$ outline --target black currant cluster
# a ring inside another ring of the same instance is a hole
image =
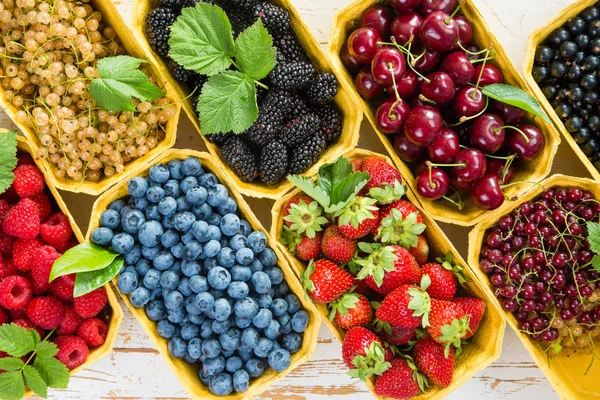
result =
[[[146,34],[151,47],[166,60],[172,76],[191,90],[195,90],[193,97],[193,106],[196,110],[199,95],[207,77],[188,70],[168,58],[170,28],[183,8],[192,7],[201,2],[217,5],[225,11],[231,23],[234,38],[260,18],[272,37],[277,51],[277,64],[263,83],[269,90],[257,86],[259,113],[257,121],[246,131],[239,135],[229,132],[207,135],[207,139],[219,146],[224,161],[244,182],[258,181],[267,185],[277,184],[288,174],[301,174],[317,162],[328,146],[337,141],[342,133],[342,116],[332,101],[338,92],[338,83],[334,75],[316,70],[290,27],[291,20],[287,11],[263,0],[159,0],[156,8],[150,11],[146,18]]]
[[[555,30],[536,50],[535,61],[532,71],[532,75],[553,108],[583,152],[593,163],[596,168],[600,170],[600,26],[600,8],[598,4],[587,8],[577,16],[570,19],[561,27]]]

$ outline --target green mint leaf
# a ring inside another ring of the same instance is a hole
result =
[[[7,357],[3,358],[0,358],[0,370],[9,371],[16,371],[21,369],[25,365],[23,361],[18,358],[14,358]]]
[[[529,94],[521,89],[515,87],[511,85],[503,84],[493,84],[481,88],[484,94],[489,97],[498,101],[517,107],[542,118],[548,123],[552,123],[549,118],[542,108],[537,100]]]
[[[586,225],[588,230],[588,236],[587,238],[590,245],[590,250],[596,254],[600,254],[600,223],[593,222],[589,221]]]
[[[250,127],[256,120],[258,116],[258,108],[256,100],[256,88],[253,80],[236,71],[226,71],[220,74],[210,77],[203,87],[198,104],[198,111],[200,116],[201,130],[204,135],[232,131],[237,134],[241,133]]]
[[[0,374],[0,399],[7,400],[18,400],[22,398],[25,392],[23,377],[21,371],[11,371]]]
[[[90,85],[90,93],[96,103],[101,109],[109,111],[136,111],[131,97],[124,94],[110,85],[103,79],[94,79]]]
[[[7,324],[0,325],[0,350],[7,353],[13,357],[21,357],[34,350],[36,345],[34,336],[29,333],[27,329],[21,327],[13,323]]]
[[[58,352],[58,348],[53,342],[43,341],[39,343],[38,343],[35,348],[36,356],[45,358],[54,357]]]
[[[101,287],[107,283],[117,275],[118,275],[124,265],[124,261],[122,257],[118,257],[107,266],[102,269],[86,272],[81,272],[77,273],[75,283],[73,295],[75,299]]]
[[[28,365],[23,368],[23,374],[26,384],[33,392],[42,397],[45,398],[47,397],[47,387],[46,383],[38,372],[34,367]]]
[[[324,208],[329,207],[330,203],[330,199],[328,193],[324,191],[321,187],[317,186],[308,178],[302,176],[294,175],[289,175],[287,179],[306,194],[312,198]]]
[[[114,261],[118,254],[106,249],[106,248],[88,242],[84,242],[68,250],[60,257],[53,264],[49,280],[51,282],[61,276],[68,275],[74,273],[95,271],[105,268]]]
[[[4,193],[8,187],[12,184],[14,177],[13,169],[15,168],[17,161],[16,155],[17,151],[17,133],[15,130],[6,132],[0,134],[0,193]]]
[[[273,45],[273,40],[271,36],[264,26],[260,18],[254,24],[239,34],[235,42],[236,48],[236,64],[239,70],[253,79],[258,80],[265,78],[276,65],[276,49]]]
[[[235,46],[228,17],[222,9],[216,6],[204,3],[199,3],[194,7],[184,8],[181,14],[170,28],[169,55],[175,62],[187,69],[210,76],[226,70],[232,63],[232,58],[235,54]]]
[[[33,362],[33,366],[37,371],[48,387],[60,389],[67,388],[70,376],[69,371],[65,365],[53,357],[41,357],[37,356]]]

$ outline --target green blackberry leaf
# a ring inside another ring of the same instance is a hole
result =
[[[73,296],[75,299],[103,286],[116,276],[121,270],[124,264],[123,257],[118,257],[107,266],[104,268],[87,272],[81,272],[77,273],[74,288]]]
[[[21,357],[34,350],[36,345],[34,336],[29,333],[27,329],[21,327],[13,323],[7,324],[0,325],[0,350],[14,357]]]
[[[48,387],[60,389],[68,386],[70,376],[69,371],[66,366],[57,359],[53,357],[36,357],[33,363],[33,366],[37,371]]]
[[[199,3],[194,7],[183,8],[182,12],[170,29],[170,37],[168,42],[170,47],[169,56],[178,64],[197,73],[211,76],[226,70],[232,63],[232,58],[235,54],[235,46],[231,30],[231,24],[226,14],[220,7],[204,3]]]
[[[492,84],[481,88],[484,95],[496,100],[516,107],[522,109],[543,119],[548,123],[552,123],[536,99],[526,92],[514,86],[505,84]]]
[[[18,358],[14,358],[6,357],[0,359],[0,370],[9,371],[16,371],[21,369],[25,365],[23,361]]]
[[[102,269],[107,267],[114,261],[118,254],[102,247],[88,242],[84,242],[68,250],[60,257],[53,264],[49,279],[49,283],[61,276],[82,272],[88,272]]]
[[[0,399],[9,400],[18,400],[22,398],[24,394],[25,390],[23,378],[21,371],[11,371],[0,374]]]
[[[47,385],[38,372],[34,367],[28,365],[23,368],[23,373],[26,385],[35,393],[43,398],[47,398]]]
[[[17,161],[16,155],[17,151],[17,133],[15,130],[6,132],[0,134],[0,193],[3,193],[12,183],[14,179],[14,173],[12,172],[16,165]]]
[[[276,65],[276,49],[273,45],[273,41],[271,36],[264,26],[260,18],[255,23],[240,34],[235,41],[236,49],[236,65],[240,71],[253,79],[258,80],[265,78]]]

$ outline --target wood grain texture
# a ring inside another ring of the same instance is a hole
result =
[[[50,392],[49,398],[63,400],[90,399],[186,399],[186,394],[131,314],[125,310],[125,318],[112,354],[94,365],[92,369],[81,372],[73,377],[68,390]],[[341,346],[323,324],[314,358],[294,371],[262,395],[259,399],[280,400],[361,400],[373,398],[363,384],[346,376],[341,360]],[[554,400],[558,397],[513,332],[507,328],[502,357],[496,362],[481,372],[451,395],[449,399],[513,400],[532,399]],[[519,71],[523,62],[528,35],[574,1],[566,0],[474,0]],[[321,45],[328,43],[331,16],[346,4],[348,0],[292,0]],[[586,169],[578,161],[568,145],[562,144],[552,171],[576,176],[589,177]],[[86,229],[94,197],[63,192],[63,196],[80,227]],[[205,151],[204,144],[184,115],[180,122],[176,148],[188,148]],[[466,258],[468,229],[440,224],[462,255]],[[359,146],[380,152],[385,151],[367,122],[363,124]],[[247,199],[266,229],[270,226],[270,211],[272,202],[267,200]],[[132,13],[132,0],[122,0],[114,3],[127,21]],[[14,127],[5,114],[0,111],[0,127]]]

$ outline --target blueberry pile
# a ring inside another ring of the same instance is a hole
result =
[[[298,297],[291,292],[277,263],[276,254],[267,245],[266,235],[259,231],[253,231],[248,221],[237,215],[237,204],[214,174],[203,169],[198,159],[191,157],[182,161],[177,159],[151,167],[148,178],[136,177],[128,182],[129,197],[113,201],[101,215],[100,226],[91,233],[91,241],[123,255],[125,264],[118,280],[118,290],[127,295],[135,308],[144,307],[149,320],[155,321],[158,334],[168,340],[168,349],[172,356],[198,366],[199,379],[216,395],[224,396],[234,392],[246,392],[252,378],[259,378],[268,366],[279,372],[290,367],[292,354],[300,350],[309,318]]]
[[[532,71],[532,75],[558,116],[564,123],[565,128],[572,136],[588,159],[600,170],[600,94],[598,90],[600,86],[600,8],[597,4],[587,8],[550,34],[548,38],[536,49],[535,61]]]

